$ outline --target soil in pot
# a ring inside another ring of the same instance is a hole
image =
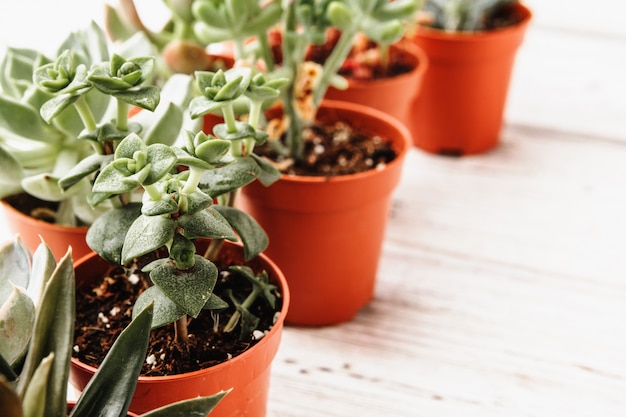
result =
[[[246,351],[261,339],[265,331],[271,329],[276,319],[276,311],[280,311],[282,303],[279,293],[275,310],[262,300],[258,300],[249,310],[260,319],[256,332],[243,338],[239,338],[239,327],[232,332],[226,333],[221,330],[235,311],[233,306],[219,314],[219,319],[215,320],[208,312],[202,312],[198,318],[190,318],[189,327],[189,344],[183,349],[173,342],[174,331],[173,324],[152,331],[146,361],[141,372],[141,376],[158,376],[180,374],[207,368],[226,361]],[[75,342],[73,357],[90,366],[97,367],[101,362],[118,335],[130,322],[135,299],[147,288],[144,283],[148,278],[139,272],[129,278],[121,267],[111,265],[109,271],[97,282],[87,285],[77,284]],[[229,300],[227,293],[230,289],[239,288],[249,289],[250,283],[239,275],[225,270],[234,262],[228,258],[217,263],[220,273],[214,292],[225,301]]]
[[[345,122],[339,121],[331,124],[316,123],[309,127],[305,128],[303,135],[305,157],[298,161],[280,156],[272,146],[270,140],[263,145],[255,147],[255,153],[265,157],[274,162],[283,173],[293,175],[318,176],[336,176],[353,174],[382,167],[397,156],[389,141],[385,138],[380,136],[373,136],[367,132],[356,129]],[[285,138],[280,127],[274,131],[278,134],[274,139],[284,142]],[[272,119],[269,123],[276,124],[282,123],[281,119]]]

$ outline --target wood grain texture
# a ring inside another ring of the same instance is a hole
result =
[[[395,193],[380,265],[375,299],[350,324],[317,329],[286,327],[282,345],[273,366],[268,417],[474,417],[626,417],[626,182],[626,30],[623,24],[626,5],[612,0],[566,2],[554,0],[528,0],[535,17],[519,52],[511,86],[502,145],[492,152],[475,157],[451,158],[428,155],[414,148],[409,154],[400,185]],[[0,27],[3,42],[13,21],[6,11]],[[4,219],[0,217],[0,237],[8,240]]]

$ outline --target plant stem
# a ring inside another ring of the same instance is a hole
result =
[[[188,339],[188,328],[187,315],[186,315],[177,320],[174,325],[175,333],[175,341],[178,345],[183,346],[187,345]]]
[[[189,194],[193,193],[196,189],[201,179],[203,174],[206,170],[191,166],[189,169],[189,176],[186,181],[184,188],[182,189],[182,193]]]
[[[116,126],[118,130],[123,131],[128,131],[128,118],[129,104],[117,98],[117,124]]]
[[[153,201],[159,201],[161,198],[161,194],[157,187],[155,185],[151,184],[152,185],[141,185],[148,194]]]
[[[241,308],[249,309],[252,305],[260,293],[260,290],[258,286],[254,285],[252,290],[241,305]],[[234,330],[241,316],[241,312],[237,309],[230,318],[228,322],[224,328],[224,332],[230,332]]]
[[[87,131],[92,131],[97,128],[97,124],[92,112],[84,96],[80,96],[76,101],[74,105]]]

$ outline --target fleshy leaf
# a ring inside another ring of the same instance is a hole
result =
[[[108,211],[95,220],[88,230],[86,240],[89,247],[100,255],[103,259],[116,264],[121,264],[121,254],[127,232],[132,224],[141,214],[141,204],[137,203],[132,203],[125,206]]]
[[[152,303],[154,303],[154,310],[151,327],[153,330],[175,321],[184,316],[185,311],[164,294],[158,286],[152,286],[145,290],[137,299],[133,307],[133,318],[147,306]]]
[[[211,262],[199,255],[195,255],[195,263],[193,268],[181,270],[171,263],[164,264],[152,270],[150,276],[153,282],[173,301],[185,311],[185,313],[193,317],[197,317],[212,293],[214,287],[217,280],[218,271],[216,266]]]
[[[250,260],[266,249],[269,244],[269,240],[268,236],[258,222],[252,217],[243,211],[233,207],[219,205],[215,205],[211,207],[221,214],[237,232],[243,243],[244,249],[244,255],[246,260]]]
[[[176,226],[176,222],[172,219],[159,216],[148,216],[140,215],[133,223],[128,230],[122,251],[122,263],[125,263],[133,259],[151,252],[165,245],[170,243],[173,238]]]
[[[214,209],[215,205],[204,210],[191,214],[182,215],[178,220],[179,225],[184,229],[185,236],[190,239],[199,238],[206,238],[227,239],[232,241],[236,241],[237,237],[228,221],[219,212]]]

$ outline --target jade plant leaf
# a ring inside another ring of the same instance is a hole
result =
[[[174,236],[177,222],[169,218],[158,216],[149,216],[141,215],[131,225],[126,235],[126,240],[122,248],[122,263],[126,263],[131,260],[146,254],[170,243]]]
[[[218,271],[216,266],[211,262],[199,255],[195,255],[195,263],[193,267],[188,269],[182,270],[178,269],[173,263],[168,263],[160,265],[153,269],[150,273],[150,277],[155,284],[173,301],[185,311],[185,313],[196,318],[210,297],[217,280]]]
[[[266,249],[269,244],[269,240],[268,236],[258,222],[248,214],[243,211],[233,207],[218,205],[214,205],[212,208],[221,214],[237,232],[243,243],[245,260],[250,260]]]

